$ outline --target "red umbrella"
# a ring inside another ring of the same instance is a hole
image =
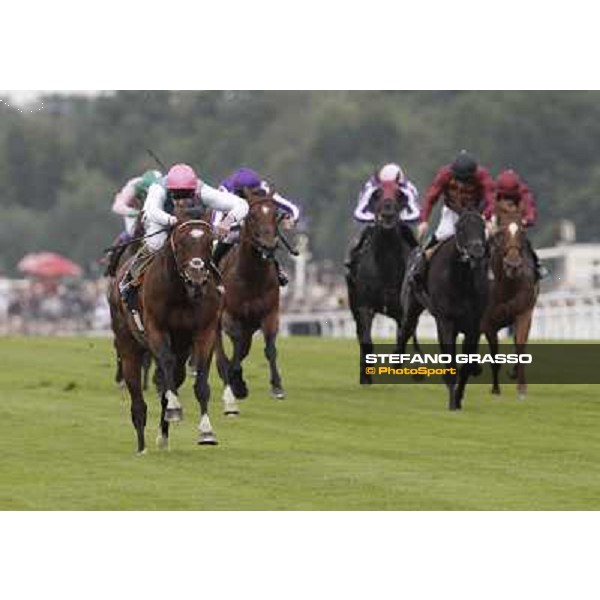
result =
[[[23,257],[17,266],[20,271],[27,274],[43,277],[79,276],[83,273],[81,267],[72,261],[60,255],[49,252],[43,252],[41,253],[32,253]]]

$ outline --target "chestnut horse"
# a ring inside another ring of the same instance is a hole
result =
[[[498,330],[513,325],[516,351],[521,354],[525,351],[530,329],[533,311],[539,291],[539,284],[536,276],[534,259],[529,249],[529,245],[518,209],[508,203],[500,203],[496,209],[499,228],[492,238],[491,267],[494,279],[491,285],[490,301],[482,320],[482,332],[486,335],[491,353],[496,354],[498,350]],[[516,366],[517,389],[519,398],[524,400],[527,390],[524,365],[520,363]],[[492,394],[501,394],[498,379],[500,365],[492,364],[493,381]]]
[[[144,400],[141,383],[141,370],[144,354],[149,348],[158,365],[157,382],[161,403],[160,431],[157,440],[159,448],[168,448],[169,423],[181,421],[182,409],[177,393],[185,378],[187,358],[193,354],[196,373],[194,392],[200,405],[199,444],[217,444],[208,413],[210,390],[208,379],[222,301],[217,288],[216,274],[211,262],[211,254],[213,237],[211,225],[204,220],[189,220],[181,223],[172,230],[166,243],[157,253],[145,272],[139,291],[139,308],[144,331],[139,330],[131,314],[123,304],[117,283],[123,275],[123,267],[112,284],[109,298],[117,351],[122,361],[124,378],[131,397],[131,417],[136,432],[139,454],[145,451],[144,429],[146,424],[147,406]]]
[[[271,395],[278,399],[283,399],[285,395],[277,365],[276,339],[279,322],[279,285],[273,257],[278,245],[277,210],[271,194],[263,191],[245,189],[245,196],[249,204],[249,211],[240,230],[240,242],[224,258],[220,265],[225,290],[224,303],[216,345],[217,370],[225,386],[223,397],[225,415],[235,415],[240,412],[236,400],[246,398],[249,390],[243,378],[242,362],[250,351],[253,333],[261,328],[265,343],[265,355],[269,363],[270,371]],[[225,353],[222,337],[223,330],[232,341],[233,354],[230,360]]]

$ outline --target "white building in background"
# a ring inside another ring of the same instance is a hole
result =
[[[600,244],[591,243],[560,244],[554,247],[539,249],[537,253],[542,261],[550,270],[550,276],[543,284],[543,291],[579,291],[600,289]]]

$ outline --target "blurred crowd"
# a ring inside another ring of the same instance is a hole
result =
[[[106,330],[110,327],[110,318],[108,305],[106,299],[106,281],[102,279],[93,281],[78,279],[61,282],[53,282],[29,280],[6,280],[0,280],[0,335],[61,335]]]
[[[91,280],[74,278],[51,281],[36,279],[0,279],[0,335],[61,335],[108,332],[110,328],[110,314],[106,294],[108,281],[103,278]],[[340,266],[328,260],[320,262],[309,262],[306,266],[305,276],[300,286],[295,275],[295,265],[289,263],[290,284],[281,289],[281,308],[283,313],[300,313],[336,310],[347,308],[347,296],[345,283]]]

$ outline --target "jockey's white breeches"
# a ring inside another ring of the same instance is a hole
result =
[[[435,236],[438,241],[443,241],[449,238],[455,234],[455,227],[459,217],[457,213],[444,205],[442,209],[440,221],[435,232]]]
[[[146,238],[145,241],[146,245],[153,251],[157,251],[163,246],[166,241],[168,237],[168,233],[164,231],[155,235],[152,235],[156,232],[165,229],[165,226],[158,224],[154,222],[150,221],[145,224],[145,234],[146,236],[151,235],[151,236]]]

